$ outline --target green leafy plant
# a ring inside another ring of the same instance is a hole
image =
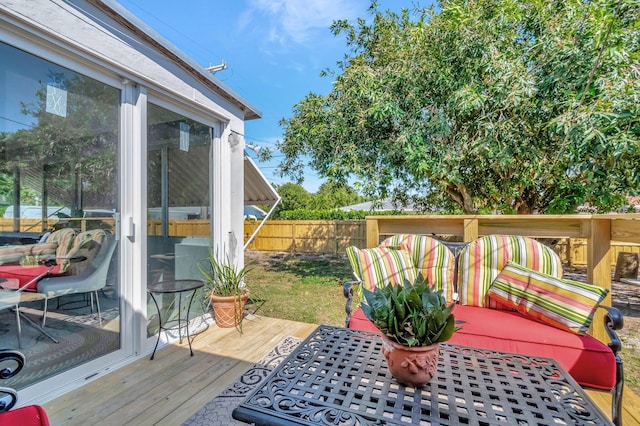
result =
[[[242,323],[244,316],[243,311],[250,292],[243,280],[249,271],[247,266],[240,268],[229,258],[228,253],[222,256],[210,249],[209,256],[198,263],[199,269],[204,279],[204,292],[207,305],[211,303],[214,313],[215,320],[218,325],[224,327],[234,325],[238,331],[242,334]]]
[[[231,296],[238,296],[248,291],[244,279],[246,275],[250,270],[247,266],[240,268],[232,262],[227,253],[223,258],[217,252],[210,249],[209,256],[198,263],[198,267],[203,277],[205,292],[207,296],[212,294],[218,296],[224,297]]]
[[[440,342],[444,342],[450,339],[456,330],[453,313],[454,303],[447,305],[441,290],[435,291],[427,283],[421,275],[414,284],[406,280],[403,285],[389,284],[382,288],[376,288],[372,291],[364,289],[364,298],[366,302],[362,304],[362,309],[367,318],[371,320],[389,339],[402,345],[410,347],[431,345]]]

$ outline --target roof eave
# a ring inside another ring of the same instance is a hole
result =
[[[177,64],[189,72],[206,85],[218,93],[223,97],[240,108],[244,115],[244,120],[250,120],[257,119],[262,117],[262,112],[241,96],[234,91],[158,33],[134,15],[115,0],[93,0],[94,4],[118,22],[140,36],[146,41],[168,57]]]

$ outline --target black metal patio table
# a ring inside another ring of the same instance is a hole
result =
[[[443,344],[437,373],[433,380],[423,388],[406,387],[397,383],[390,374],[380,349],[382,345],[379,334],[321,325],[291,353],[233,412],[234,419],[259,425],[372,425],[395,424],[428,425],[611,425],[610,421],[593,403],[578,384],[554,360],[452,345]]]

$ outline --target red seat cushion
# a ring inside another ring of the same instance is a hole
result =
[[[581,386],[609,390],[614,387],[616,375],[616,363],[614,355],[608,346],[589,335],[582,336],[555,328],[529,319],[518,313],[479,307],[456,305],[454,312],[457,327],[463,327],[446,343],[555,359]],[[359,308],[353,314],[350,321],[350,328],[380,332],[365,316]]]
[[[17,408],[7,412],[0,413],[0,426],[48,426],[49,422],[46,413],[43,408],[37,405],[24,406],[26,407]]]
[[[48,271],[49,267],[45,265],[26,266],[16,265],[2,265],[0,268],[0,278],[15,278],[19,280],[19,286],[21,287],[29,283],[31,283],[25,289],[29,291],[36,291],[37,283],[34,279]],[[57,265],[50,273],[55,273],[60,269],[60,265]]]

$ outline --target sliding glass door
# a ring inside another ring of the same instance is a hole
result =
[[[197,263],[208,255],[211,240],[210,173],[211,128],[184,115],[150,102],[147,107],[147,241],[148,264],[147,284],[178,279],[201,279]],[[159,305],[164,319],[178,316],[177,295],[161,295]],[[153,336],[157,332],[158,318],[156,306],[151,301],[148,305],[148,336]],[[201,298],[197,294],[191,312],[191,318],[201,312],[200,305]]]
[[[115,351],[121,347],[119,256],[118,241],[115,233],[119,198],[120,89],[35,56],[7,44],[0,43],[0,168],[0,287],[0,347],[22,350],[28,360],[26,370],[7,385],[21,389]],[[41,325],[46,308],[46,324]]]

